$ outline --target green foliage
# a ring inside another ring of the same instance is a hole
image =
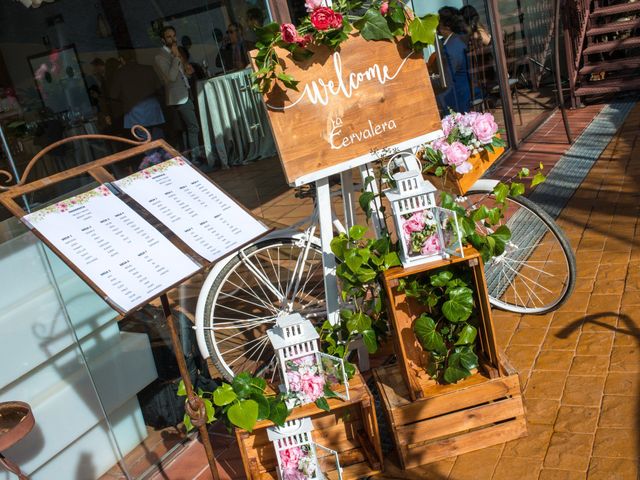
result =
[[[336,270],[341,284],[341,296],[344,303],[351,307],[340,312],[341,321],[336,325],[332,325],[327,321],[321,326],[320,333],[324,349],[329,354],[346,359],[349,353],[349,344],[358,338],[362,338],[363,343],[370,353],[377,351],[379,340],[387,333],[387,324],[386,313],[383,308],[383,292],[378,281],[378,276],[387,269],[400,264],[399,256],[392,248],[388,235],[377,239],[365,239],[367,228],[357,225],[350,228],[349,233],[336,236],[331,243],[331,250],[340,262]],[[345,371],[350,378],[355,371],[355,367],[345,360]]]
[[[427,45],[432,45],[435,43],[436,31],[439,20],[438,15],[433,14],[429,14],[422,17],[415,17],[410,23],[408,29],[411,40],[414,45],[423,47]]]
[[[243,372],[235,376],[231,384],[224,383],[211,392],[205,392],[198,389],[197,395],[203,400],[207,416],[207,423],[213,422],[217,417],[222,419],[229,429],[234,426],[251,431],[257,421],[267,419],[278,425],[283,425],[290,412],[281,396],[268,396],[264,393],[268,383],[262,378],[254,377],[248,373]],[[193,428],[190,417],[185,413],[183,421],[188,432]],[[178,396],[187,396],[184,381],[181,381],[177,392]]]
[[[429,356],[428,373],[440,383],[454,383],[469,376],[474,368],[477,368],[478,360],[474,351],[477,332],[475,324],[473,292],[469,272],[460,268],[439,270],[426,277],[414,276],[399,282],[398,291],[405,293],[407,297],[415,298],[428,309],[414,321],[413,328],[416,337]]]

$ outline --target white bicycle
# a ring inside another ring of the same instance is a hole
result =
[[[326,318],[321,241],[315,235],[318,218],[318,209],[314,202],[314,211],[309,217],[290,227],[274,231],[240,251],[219,261],[209,273],[199,295],[196,311],[196,331],[199,348],[204,357],[210,357],[221,374],[228,380],[244,370],[256,375],[272,375],[276,362],[266,332],[280,315],[297,312],[308,318],[321,320]],[[512,237],[504,253],[485,264],[487,282],[491,304],[498,308],[517,313],[542,314],[555,310],[567,300],[575,286],[576,262],[568,240],[550,216],[526,197],[511,198],[503,221],[511,229]],[[492,192],[498,181],[482,179],[476,182],[463,200],[466,209],[486,202],[491,206]],[[334,216],[334,228],[339,232],[345,229]]]

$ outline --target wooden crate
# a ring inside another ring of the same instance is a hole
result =
[[[374,377],[381,396],[383,409],[392,431],[402,469],[414,467],[512,440],[527,435],[527,430],[519,380],[516,373],[492,378],[479,372],[456,384],[441,386],[430,380],[423,383],[424,398],[412,402],[398,364],[374,370]]]
[[[457,257],[406,268],[398,267],[391,268],[384,273],[383,282],[387,295],[388,308],[394,343],[400,371],[405,381],[410,399],[415,400],[422,398],[428,393],[424,389],[430,380],[425,370],[428,360],[413,331],[413,321],[427,310],[413,298],[408,298],[397,289],[399,279],[418,274],[428,275],[433,271],[440,268],[455,265],[464,265],[470,269],[472,275],[474,295],[480,321],[478,332],[476,351],[483,372],[492,378],[507,374],[503,364],[499,361],[485,279],[484,270],[480,255],[475,249],[469,247],[464,250],[464,258]]]
[[[496,148],[494,153],[485,150],[479,154],[475,154],[470,157],[468,161],[472,164],[472,169],[469,173],[463,174],[459,174],[452,171],[443,176],[439,177],[429,171],[425,172],[426,179],[433,184],[436,189],[448,192],[455,195],[464,195],[473,185],[504,152],[504,147]]]
[[[312,434],[315,442],[338,452],[339,460],[343,470],[343,479],[354,479],[381,472],[383,467],[383,460],[373,397],[359,372],[351,380],[349,385],[350,401],[329,398],[330,412],[318,409],[313,403],[294,409],[288,419],[311,417],[314,428]],[[274,425],[269,421],[259,421],[252,433],[236,428],[236,438],[240,449],[247,478],[251,480],[277,480],[277,462],[274,448],[267,436],[267,428]],[[337,479],[337,471],[324,471],[328,479]]]

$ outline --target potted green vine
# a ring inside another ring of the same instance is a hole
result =
[[[444,384],[455,383],[471,375],[478,366],[478,357],[475,351],[478,318],[475,311],[474,293],[468,271],[446,268],[425,277],[418,276],[399,280],[398,292],[404,292],[408,298],[414,298],[426,308],[426,312],[420,315],[413,323],[413,330],[428,358],[426,372],[439,383]]]
[[[212,392],[208,392],[198,389],[197,394],[203,406],[203,411],[190,412],[189,400],[185,400],[186,411],[183,422],[188,432],[195,427],[192,419],[196,418],[199,423],[211,423],[217,419],[221,419],[229,429],[235,426],[251,432],[258,420],[269,420],[282,427],[288,415],[289,411],[281,395],[273,396],[266,393],[267,382],[263,379],[244,372],[235,376],[231,384],[223,383]],[[183,381],[181,380],[177,394],[182,397],[188,395]]]

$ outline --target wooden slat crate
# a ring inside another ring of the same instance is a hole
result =
[[[387,301],[395,348],[400,371],[406,383],[410,400],[422,399],[427,392],[423,391],[423,386],[429,384],[429,378],[426,372],[427,358],[413,331],[413,321],[426,311],[425,307],[415,300],[398,291],[397,287],[400,279],[413,275],[428,275],[441,267],[466,265],[472,273],[474,297],[479,318],[476,352],[480,361],[481,369],[491,378],[506,374],[506,370],[499,361],[486,285],[483,265],[479,253],[471,247],[464,250],[464,258],[454,257],[448,259],[415,266],[407,268],[395,267],[385,271],[383,282],[387,295]]]
[[[330,413],[322,410],[311,404],[294,409],[288,419],[311,417],[314,428],[312,435],[315,442],[338,452],[339,460],[343,470],[343,479],[354,479],[381,472],[383,467],[383,461],[373,398],[361,375],[357,373],[351,380],[349,386],[350,400],[329,399]],[[240,449],[247,478],[251,480],[277,480],[275,451],[267,436],[267,428],[274,425],[269,421],[260,421],[256,425],[252,433],[236,428],[236,438]],[[331,480],[338,478],[335,470],[325,470],[326,477]]]
[[[393,434],[400,462],[403,470],[512,440],[527,435],[527,430],[518,374],[514,374],[492,378],[479,372],[456,384],[448,385],[437,385],[432,379],[423,383],[424,397],[412,402],[398,364],[374,370],[374,377],[381,396],[383,409]]]

